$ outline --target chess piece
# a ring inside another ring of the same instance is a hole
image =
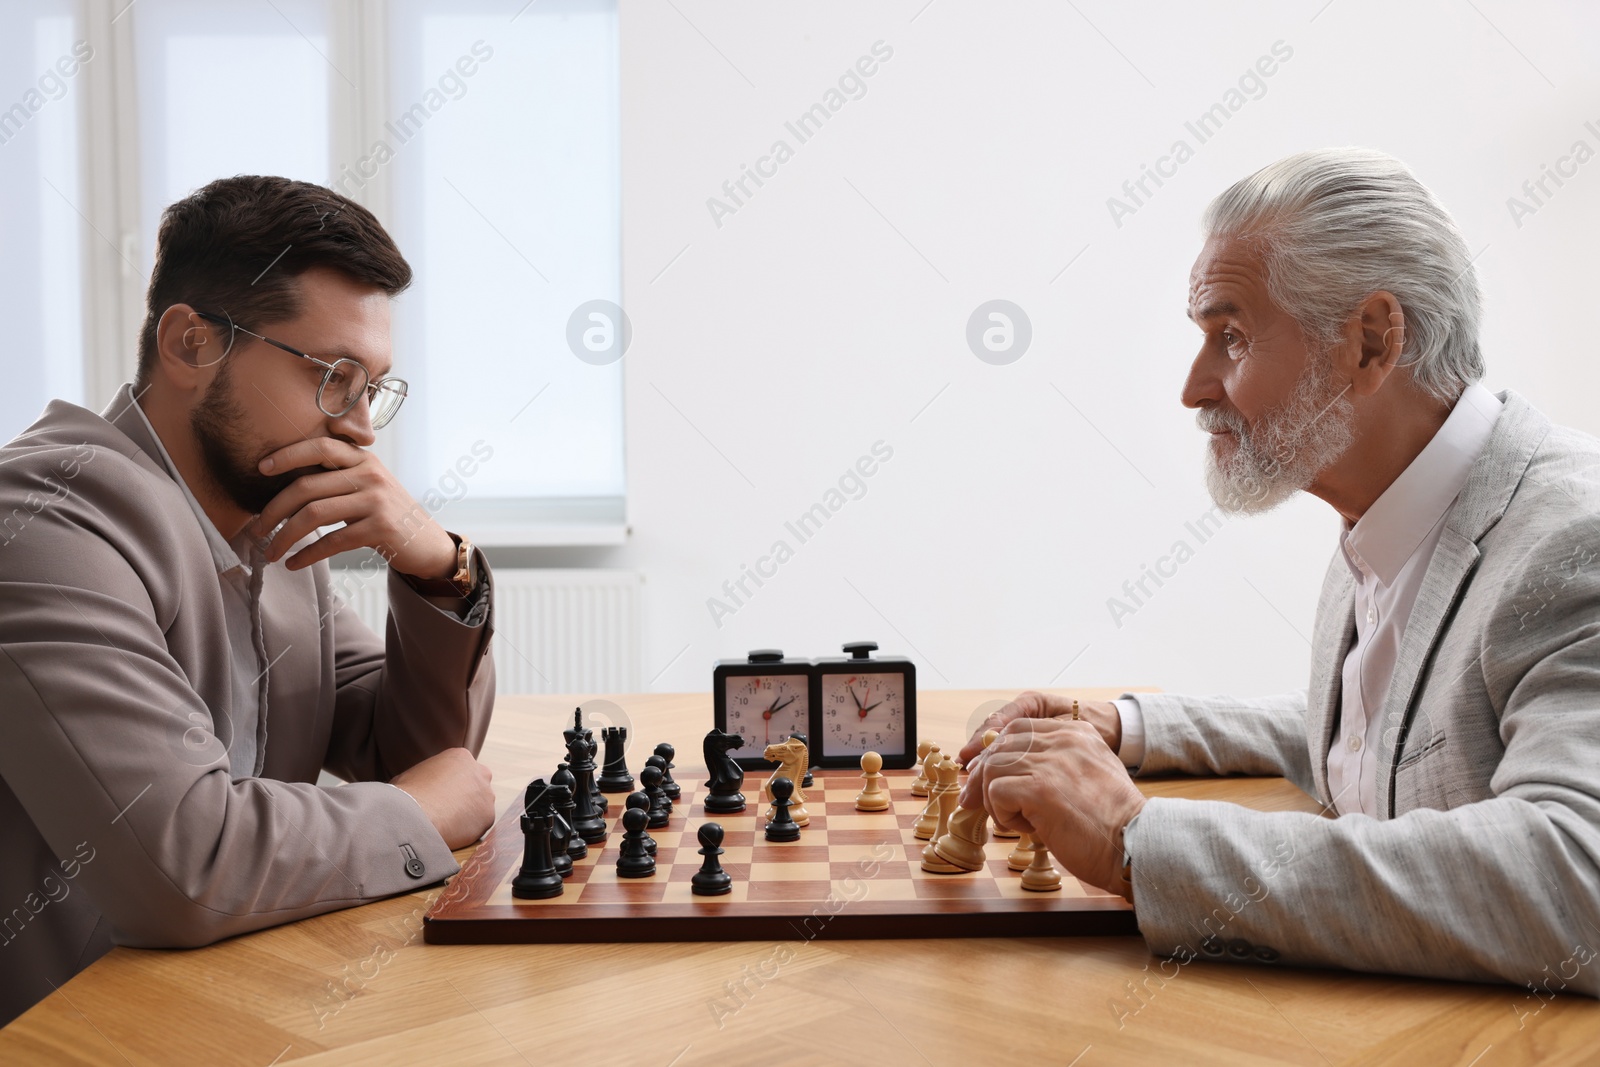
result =
[[[575,809],[571,822],[575,831],[584,842],[591,845],[603,843],[608,835],[603,810],[595,803],[599,795],[594,786],[595,765],[592,758],[591,740],[587,737],[588,731],[581,727],[581,710],[575,715],[574,728],[565,731],[568,745],[568,766],[574,780],[573,786]]]
[[[861,811],[876,812],[888,810],[891,806],[890,797],[883,785],[884,776],[881,772],[883,760],[879,753],[869,751],[861,757],[862,776],[866,783],[865,787],[858,795],[855,802],[856,809]]]
[[[1024,889],[1035,891],[1046,891],[1059,890],[1062,886],[1062,876],[1053,864],[1048,850],[1042,841],[1035,839],[1035,848],[1031,864],[1021,874],[1021,884]]]
[[[789,808],[794,789],[793,781],[784,777],[777,777],[769,784],[772,791],[772,814],[766,826],[765,833],[766,841],[789,842],[799,840],[801,833],[800,826],[791,818]]]
[[[602,732],[605,746],[604,766],[598,778],[599,789],[604,793],[626,793],[633,791],[634,779],[626,765],[626,745],[627,731],[625,727],[605,727]]]
[[[663,781],[663,787],[667,794],[674,802],[681,798],[681,786],[673,778],[671,772],[674,766],[675,747],[669,743],[664,742],[655,746],[654,755],[661,757],[664,762],[665,775]]]
[[[913,796],[926,797],[928,793],[929,783],[926,773],[929,753],[934,747],[931,742],[924,740],[918,743],[917,750],[918,762],[917,773],[911,784],[910,790]]]
[[[590,766],[589,782],[594,805],[599,814],[603,817],[607,816],[609,811],[609,799],[600,789],[598,784],[597,767],[595,760],[598,744],[593,737],[592,731],[586,728],[583,732],[586,744],[586,759]]]
[[[696,895],[716,896],[725,894],[731,891],[732,880],[730,875],[723,869],[718,858],[725,851],[720,847],[725,832],[719,823],[707,822],[700,827],[697,835],[701,845],[698,853],[704,858],[700,869],[691,879],[691,892]]]
[[[657,854],[657,842],[648,832],[648,819],[651,803],[647,793],[641,790],[633,792],[626,798],[625,809],[637,809],[645,811],[647,816],[647,824],[643,839],[645,851],[653,857]]]
[[[799,736],[791,736],[787,741],[765,747],[762,758],[780,764],[763,788],[763,794],[770,802],[772,798],[772,783],[780,777],[788,779],[792,785],[802,780],[809,766],[809,754],[804,742]],[[800,788],[794,787],[789,816],[799,827],[809,825],[809,814],[805,807],[805,797]],[[766,815],[769,821],[774,817],[770,807]]]
[[[974,872],[982,869],[986,861],[984,848],[989,836],[987,827],[988,815],[984,808],[957,808],[949,821],[947,832],[936,839],[930,847],[940,860],[963,871]]]
[[[1021,834],[1018,843],[1009,854],[1007,862],[1009,868],[1014,871],[1024,871],[1033,863],[1035,848],[1031,835]]]
[[[644,842],[646,837],[645,831],[649,816],[643,808],[629,807],[623,812],[622,820],[625,831],[621,842],[617,867],[618,878],[639,878],[656,874],[656,859],[647,852]]]
[[[808,756],[806,769],[802,779],[798,783],[797,788],[801,790],[810,789],[814,787],[814,779],[809,759],[809,743],[808,736],[803,733],[794,733],[789,736],[806,747]]]
[[[666,759],[658,755],[652,755],[647,759],[646,766],[654,766],[661,773],[660,794],[660,801],[670,814],[673,804],[673,797],[666,791],[666,782],[669,776]]]
[[[553,866],[559,876],[564,879],[570,878],[573,872],[573,859],[569,850],[570,842],[576,838],[576,834],[564,812],[573,808],[570,787],[552,782],[547,788],[551,799],[553,824],[551,835],[551,845]]]
[[[659,829],[667,827],[670,820],[670,805],[661,786],[663,772],[657,767],[646,764],[641,772],[640,779],[649,804],[647,811],[647,823],[649,829]]]
[[[705,812],[715,814],[728,814],[742,812],[745,807],[745,799],[741,791],[744,773],[727,751],[743,747],[743,738],[714,729],[706,735],[703,745],[703,754],[709,777],[707,788],[708,792],[703,804]]]
[[[546,782],[542,779],[536,779],[526,788],[521,826],[525,836],[525,849],[523,863],[512,883],[512,895],[521,899],[544,899],[560,895],[563,891],[562,880],[553,865],[551,838],[554,819],[554,810]]]
[[[576,796],[576,781],[566,762],[559,764],[557,770],[550,780],[552,787],[561,786],[567,790],[565,800],[557,808],[557,813],[568,828],[566,849],[569,859],[574,860],[586,858],[588,850],[587,844],[577,831],[575,824]]]
[[[937,782],[931,781],[930,802],[937,800],[938,818],[936,826],[922,852],[922,869],[937,873],[955,873],[963,869],[937,854],[936,842],[948,833],[951,818],[957,806],[959,789],[957,768],[952,760],[946,759],[935,767]]]
[[[929,777],[929,788],[927,794],[927,800],[922,811],[913,828],[914,837],[918,840],[931,840],[937,827],[940,804],[940,797],[936,783],[939,763],[935,762],[936,750],[930,752],[926,767]]]

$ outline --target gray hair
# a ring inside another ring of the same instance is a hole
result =
[[[1452,403],[1484,370],[1478,338],[1482,297],[1467,245],[1449,212],[1402,162],[1380,151],[1349,146],[1304,152],[1274,162],[1228,188],[1208,205],[1201,220],[1205,237],[1240,237],[1251,241],[1262,255],[1268,294],[1299,323],[1306,336],[1324,350],[1337,343],[1350,316],[1369,294],[1385,289],[1396,296],[1406,316],[1401,366],[1410,366],[1415,384],[1433,397]]]

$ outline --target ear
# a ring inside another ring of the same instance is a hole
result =
[[[205,388],[216,374],[216,369],[229,349],[229,331],[206,320],[187,304],[175,304],[165,310],[158,322],[156,333],[157,373],[181,391]]]
[[[1402,354],[1405,342],[1405,317],[1398,299],[1389,291],[1376,291],[1363,300],[1346,322],[1341,341],[1331,358],[1337,376],[1350,382],[1351,392],[1359,396],[1375,395],[1395,370],[1404,365]]]

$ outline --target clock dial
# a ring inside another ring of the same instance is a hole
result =
[[[827,673],[820,678],[823,721],[823,750],[826,755],[858,755],[870,750],[880,753],[901,751],[906,747],[905,728],[905,676],[897,672]]]
[[[766,746],[784,741],[793,733],[808,733],[810,728],[809,680],[806,675],[746,675],[726,677],[724,681],[725,704],[727,711],[727,731],[745,738],[745,748],[738,751],[741,757],[759,757]]]

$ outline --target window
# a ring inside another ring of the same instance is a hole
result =
[[[8,440],[33,422],[52,397],[83,404],[85,397],[82,318],[82,225],[77,206],[82,200],[79,166],[78,120],[84,62],[93,62],[93,52],[77,28],[71,0],[53,0],[28,6],[6,5],[0,12],[0,108],[0,195],[6,207],[0,216],[0,312],[6,321],[5,389],[0,390],[0,436]]]
[[[0,114],[0,194],[28,209],[0,214],[11,387],[0,396],[0,433],[13,437],[56,395],[99,409],[135,371],[138,330],[161,210],[216,177],[245,173],[279,174],[332,186],[374,210],[417,270],[415,283],[394,305],[395,372],[412,383],[411,396],[393,428],[379,435],[378,454],[444,523],[471,529],[483,544],[615,543],[623,538],[624,481],[622,364],[583,362],[567,346],[569,319],[589,301],[621,305],[619,42],[615,0],[395,0],[391,3],[278,0],[271,4],[219,5],[207,0],[146,0],[97,11],[94,38],[109,55],[78,64],[102,80],[51,73],[86,34],[73,0],[46,0],[24,14],[0,10],[0,69],[18,73],[0,84]]]

